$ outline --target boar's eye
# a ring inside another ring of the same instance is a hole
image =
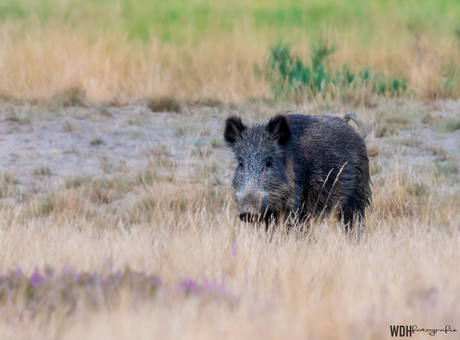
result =
[[[270,168],[272,166],[272,162],[273,161],[270,160],[266,161],[265,166],[266,168]]]
[[[242,161],[239,161],[238,167],[242,169],[244,168],[244,165]]]

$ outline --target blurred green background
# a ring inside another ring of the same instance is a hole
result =
[[[3,0],[0,4],[0,19],[4,21],[41,22],[64,22],[71,26],[84,25],[98,33],[123,30],[130,39],[140,39],[145,40],[153,37],[165,42],[181,42],[185,40],[195,40],[224,33],[232,33],[236,28],[246,27],[255,35],[274,41],[282,39],[293,43],[297,35],[302,34],[311,37],[323,35],[325,29],[335,29],[346,32],[352,28],[359,27],[359,38],[365,43],[378,33],[393,34],[432,34],[451,38],[460,27],[460,3],[455,0],[426,0],[422,1],[410,0],[403,1],[373,0],[312,0],[308,1],[290,0],[245,1],[175,0],[167,1],[151,0]]]

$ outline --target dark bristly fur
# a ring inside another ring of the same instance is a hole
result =
[[[328,215],[333,211],[337,211],[337,216],[345,225],[347,230],[355,225],[361,225],[365,215],[365,209],[371,202],[369,163],[364,139],[342,119],[329,116],[309,116],[294,114],[274,116],[267,124],[245,125],[238,116],[227,117],[224,134],[225,141],[233,150],[238,164],[232,184],[241,220],[252,222],[264,220],[268,223],[271,218],[278,222],[280,218],[293,217],[302,222],[306,221],[311,217],[318,217]]]

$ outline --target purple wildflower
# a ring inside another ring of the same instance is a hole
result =
[[[215,279],[209,280],[208,280],[205,278],[203,278],[203,287],[205,291],[209,292],[213,292],[217,290],[217,284]]]
[[[74,266],[67,264],[66,264],[63,269],[62,274],[65,275],[70,275],[75,274],[76,271],[75,266]]]
[[[219,285],[214,277],[212,280],[209,280],[204,277],[203,278],[203,287],[204,291],[208,292],[212,292],[220,294],[225,294],[227,291],[227,287],[225,283],[225,276],[223,276],[222,283],[220,284]]]
[[[39,269],[36,266],[30,280],[30,282],[33,288],[36,288],[44,283],[45,281],[43,277],[40,273]]]
[[[222,278],[222,282],[218,290],[219,295],[220,294],[224,294],[227,293],[228,289],[226,283],[225,284],[226,279],[225,274]]]
[[[14,275],[16,277],[21,277],[23,273],[22,272],[21,268],[19,267],[18,267],[15,272]]]
[[[197,294],[198,292],[198,285],[193,279],[189,278],[187,278],[180,283],[179,288],[184,291],[184,292],[190,294],[188,293]]]
[[[160,278],[155,276],[150,278],[150,283],[153,285],[161,285],[162,282]]]

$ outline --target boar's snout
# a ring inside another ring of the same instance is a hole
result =
[[[251,191],[242,196],[239,202],[239,216],[242,221],[252,223],[259,222],[261,218],[261,213],[263,205],[263,194],[259,191]]]

